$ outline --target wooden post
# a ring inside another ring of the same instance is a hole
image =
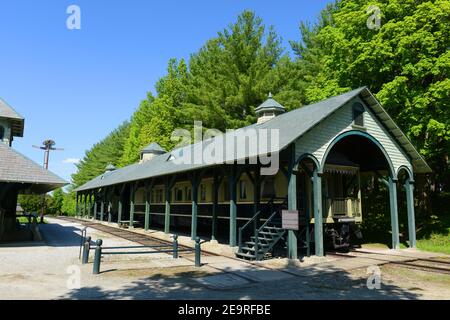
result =
[[[134,222],[135,204],[135,194],[137,186],[137,183],[133,183],[135,184],[131,184],[130,189],[131,187],[130,196],[130,212],[129,227],[130,229],[134,228]]]
[[[288,175],[288,210],[297,210],[297,178],[295,170],[296,159],[295,144],[291,147],[291,158],[289,166]],[[288,259],[298,259],[298,253],[297,255],[298,250],[297,245],[298,240],[295,230],[288,230]]]
[[[169,235],[170,229],[170,216],[171,206],[170,208],[171,192],[176,176],[173,176],[170,180],[167,176],[165,179],[165,219],[164,232]]]
[[[192,207],[191,218],[191,240],[195,240],[197,236],[197,224],[198,202],[198,190],[201,178],[200,174],[193,173],[193,175],[191,179],[191,190],[192,204],[191,209]]]
[[[229,244],[231,247],[235,247],[237,243],[236,240],[237,219],[237,215],[236,192],[236,167],[237,166],[233,165],[230,170],[229,177],[230,199],[230,235]]]
[[[111,190],[109,190],[108,195],[108,210],[107,208],[108,216],[108,223],[111,223],[112,219],[112,200],[114,192],[114,187],[111,187]]]
[[[321,174],[318,173],[319,168],[315,168],[313,175],[313,182],[314,204],[314,226],[315,248],[315,256],[324,256],[323,235],[323,227],[322,204],[322,191]]]
[[[414,200],[414,181],[413,181],[409,178],[408,178],[405,183],[406,196],[407,200],[408,225],[409,237],[409,245],[412,249],[416,247],[416,236],[415,223]]]
[[[83,216],[85,216],[87,211],[87,193],[84,193],[84,205],[83,212]]]
[[[79,192],[77,192],[76,195],[76,215],[81,216],[80,212],[79,203]]]
[[[89,202],[88,209],[88,218],[89,220],[91,216],[92,206],[92,191],[89,191],[89,199],[88,204]]]
[[[399,249],[400,245],[399,236],[398,215],[397,198],[397,180],[396,180],[391,177],[390,176],[388,181],[389,185],[390,207],[391,220],[392,236],[392,249]]]
[[[118,203],[118,216],[117,223],[120,227],[122,217],[123,209],[123,193],[126,187],[126,184],[123,184],[120,190],[120,193]]]
[[[98,203],[97,205],[98,199],[98,195],[96,191],[94,189],[94,208],[93,219],[95,220],[97,219]]]
[[[217,219],[218,213],[218,205],[219,191],[220,185],[223,179],[223,175],[219,175],[215,169],[214,173],[213,190],[213,198],[212,219],[212,231],[211,240],[217,240],[217,229],[218,217]]]
[[[146,198],[145,205],[145,220],[144,227],[145,231],[148,231],[149,230],[150,222],[150,211],[151,195],[151,191],[153,187],[153,182],[154,184],[153,180],[150,184],[148,181],[145,185],[145,200]]]
[[[102,193],[101,205],[100,210],[100,221],[103,221],[104,219],[104,199],[105,201],[104,196],[105,196],[103,190]]]
[[[120,225],[122,216],[123,206],[122,199],[120,195],[118,203],[118,217],[117,221],[118,225]]]

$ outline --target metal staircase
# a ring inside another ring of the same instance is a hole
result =
[[[262,260],[268,256],[276,244],[284,237],[286,230],[281,228],[281,209],[287,204],[287,198],[276,198],[274,197],[243,226],[244,227],[239,228],[239,249],[236,255],[238,258],[257,261]],[[259,221],[262,216],[267,213],[271,214],[264,223],[259,227]],[[249,226],[253,226],[253,230],[250,234],[249,241],[243,242],[243,237],[248,236]],[[275,204],[274,200],[283,200],[282,203]]]

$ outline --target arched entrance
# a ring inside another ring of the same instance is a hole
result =
[[[397,196],[398,173],[406,172],[408,177],[404,180],[407,202],[410,246],[415,247],[414,205],[413,192],[413,177],[410,164],[406,163],[404,167],[399,167],[396,171],[390,156],[380,142],[368,133],[358,130],[352,130],[340,134],[331,141],[323,153],[320,149],[311,154],[299,154],[295,152],[295,145],[292,146],[292,157],[287,175],[288,179],[288,210],[298,210],[300,221],[304,215],[306,222],[306,229],[298,232],[288,230],[288,258],[297,258],[297,240],[306,234],[305,238],[314,242],[315,255],[320,256],[324,255],[324,229],[335,224],[344,225],[362,221],[361,190],[359,183],[361,174],[370,174],[374,182],[384,184],[388,190],[390,219],[391,241],[392,249],[400,248]],[[309,222],[314,224],[313,228],[308,229]],[[297,182],[302,179],[306,182],[302,185]],[[379,201],[387,202],[387,198]],[[307,195],[302,194],[306,189]],[[309,242],[307,248],[309,250]]]
[[[346,175],[353,176],[358,181],[362,174],[372,174],[379,181],[385,184],[389,193],[389,202],[391,226],[392,248],[399,249],[399,231],[397,197],[397,173],[388,154],[380,142],[367,133],[360,131],[350,131],[342,134],[335,138],[328,147],[322,159],[320,171],[324,181],[323,187],[324,191],[323,200],[326,207],[324,214],[328,214],[327,218],[335,221],[339,221],[339,215],[343,212],[335,212],[343,209],[353,214],[348,214],[350,220],[358,221],[358,213],[362,219],[361,204],[361,193],[360,186],[356,186],[357,193],[349,194],[349,187],[356,188],[346,181],[350,180]],[[355,209],[355,205],[360,207]],[[408,204],[412,204],[412,200]]]

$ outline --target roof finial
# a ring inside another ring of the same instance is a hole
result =
[[[271,92],[269,92],[268,97],[268,98],[272,98],[273,97]]]

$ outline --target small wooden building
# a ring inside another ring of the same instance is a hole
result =
[[[365,215],[361,202],[360,178],[364,175],[373,175],[388,186],[393,248],[399,248],[399,233],[397,199],[397,190],[401,183],[406,193],[408,213],[410,247],[415,245],[414,203],[413,196],[414,173],[426,173],[431,171],[425,161],[367,88],[363,87],[289,112],[271,97],[255,110],[258,117],[258,123],[167,152],[154,143],[142,150],[141,162],[119,169],[109,166],[105,173],[76,189],[79,214],[102,220],[119,223],[125,221],[132,227],[139,221],[145,229],[161,227],[166,233],[190,230],[193,239],[200,233],[212,240],[225,239],[231,247],[239,246],[238,257],[259,260],[280,241],[285,238],[289,258],[297,258],[298,247],[314,248],[315,255],[324,255],[324,232],[331,236],[337,247],[349,225],[360,223]],[[211,154],[209,148],[214,149],[214,155],[221,154],[220,160],[208,161],[196,159],[197,155]],[[265,148],[260,148],[262,135],[270,142]],[[293,227],[287,225],[288,217],[294,221]],[[252,141],[255,130],[260,139]]]
[[[24,118],[18,114],[15,110],[0,98],[0,240],[2,240],[7,233],[13,232],[15,228],[17,201],[18,194],[43,194],[67,184],[64,180],[49,171],[46,170],[12,148],[12,144],[15,137],[23,137],[24,127]]]

